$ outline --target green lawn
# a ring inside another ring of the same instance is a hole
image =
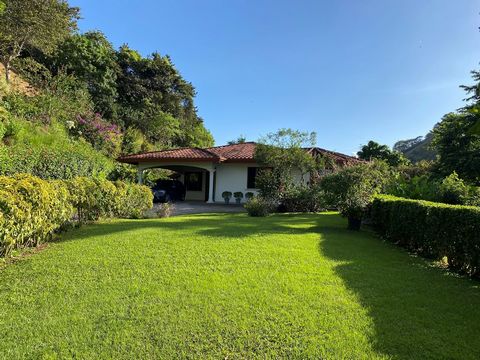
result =
[[[26,358],[113,358],[118,359],[161,358],[299,358],[350,358],[417,358],[480,359],[480,283],[450,275],[424,261],[380,240],[368,232],[353,233],[345,230],[345,221],[334,213],[317,215],[277,215],[266,218],[249,218],[244,214],[187,216],[161,220],[117,221],[89,226],[67,233],[60,242],[50,244],[47,249],[8,266],[0,272],[0,357],[7,359]]]

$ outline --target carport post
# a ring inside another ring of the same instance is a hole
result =
[[[208,170],[209,172],[209,194],[207,203],[214,203],[213,199],[214,185],[214,175],[215,171],[213,170]]]
[[[143,183],[143,169],[139,167],[137,167],[137,174],[138,184],[142,185]]]

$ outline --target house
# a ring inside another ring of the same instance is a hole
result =
[[[255,182],[258,166],[254,157],[256,144],[252,142],[246,142],[237,144],[205,148],[183,148],[150,152],[124,156],[118,159],[121,162],[136,165],[137,167],[139,184],[143,182],[143,170],[157,168],[169,169],[179,174],[179,180],[183,182],[186,188],[186,200],[194,200],[207,201],[208,203],[223,202],[222,193],[226,191],[244,193],[248,192],[257,193]],[[347,166],[360,161],[353,157],[315,147],[304,150],[313,156],[326,156],[339,166]],[[309,181],[299,173],[294,175],[299,181]]]

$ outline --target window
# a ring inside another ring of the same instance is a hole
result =
[[[247,178],[247,188],[250,189],[255,189],[256,187],[256,183],[257,169],[259,168],[255,167],[248,167]]]
[[[185,175],[185,184],[186,190],[193,191],[201,191],[202,189],[202,181],[203,177],[201,172],[186,172]]]

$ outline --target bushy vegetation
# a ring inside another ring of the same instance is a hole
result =
[[[275,209],[275,205],[270,201],[262,197],[258,196],[254,196],[247,201],[244,206],[247,211],[248,215],[254,217],[264,217],[268,215]]]
[[[70,219],[74,210],[69,199],[69,194],[65,184],[58,182],[51,183],[29,175],[20,174],[13,177],[0,177],[0,256],[7,254],[16,246],[34,246],[49,239],[55,230]]]
[[[430,169],[426,168],[421,164],[418,166],[392,170],[384,193],[405,198],[430,201],[451,204],[480,206],[479,196],[480,192],[480,188],[469,184],[459,177],[455,171],[451,174],[443,178],[437,173],[433,172],[430,164]]]
[[[423,256],[439,260],[446,259],[450,268],[459,272],[478,277],[480,273],[480,208],[476,207],[459,206],[436,203],[418,200],[403,199],[390,196],[380,196],[373,201],[370,213],[371,219],[375,227],[383,237]]]
[[[317,184],[312,185],[299,185],[291,187],[289,191],[285,193],[281,202],[278,208],[279,212],[319,212],[326,209],[327,205],[325,198],[325,194],[322,188]]]
[[[136,218],[141,217],[144,212],[152,207],[152,194],[149,188],[143,186],[90,178],[77,178],[65,181],[57,180],[46,181],[29,174],[17,174],[11,177],[0,176],[0,256],[7,255],[15,248],[20,247],[35,246],[50,239],[56,230],[71,222],[84,223],[88,221],[96,220],[100,217],[115,217]]]
[[[195,88],[178,71],[169,57],[155,53],[146,58],[125,45],[116,50],[101,32],[95,31],[82,34],[76,30],[80,9],[70,6],[67,1],[57,0],[20,2],[5,0],[0,13],[0,57],[5,75],[0,84],[0,175],[12,175],[18,173],[29,173],[44,179],[71,179],[83,177],[133,181],[135,177],[129,168],[115,164],[115,160],[119,155],[148,150],[180,146],[213,146],[213,138],[205,128],[194,104]],[[9,86],[13,70],[33,86],[28,92]]]
[[[320,185],[324,192],[325,196],[325,201],[328,206],[339,210],[342,216],[348,218],[348,227],[352,230],[359,230],[366,207],[370,204],[376,194],[381,193],[386,183],[386,176],[388,169],[383,162],[373,162],[343,169],[333,174],[327,175],[321,180]]]

